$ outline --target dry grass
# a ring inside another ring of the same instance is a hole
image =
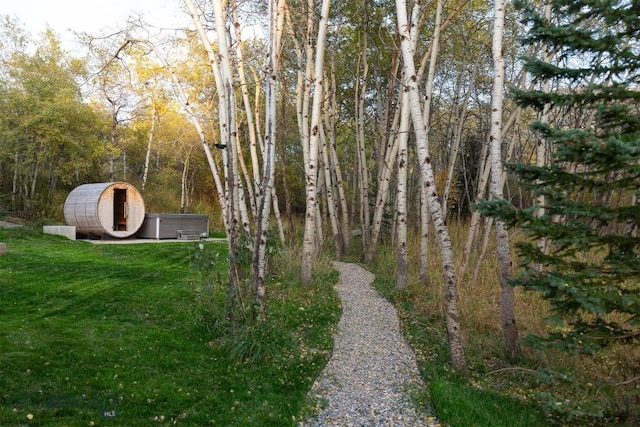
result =
[[[493,234],[486,252],[478,267],[478,251],[472,252],[465,277],[458,284],[461,320],[467,336],[496,335],[501,334],[500,319],[500,291],[497,254]],[[441,283],[441,260],[435,238],[431,232],[429,244],[429,263],[427,281],[419,282],[418,262],[410,262],[410,282],[416,287],[426,287],[427,292],[415,294],[424,312],[442,311],[443,305]],[[548,304],[535,294],[516,288],[516,315],[521,333],[542,333],[545,329],[543,320]],[[467,224],[453,223],[449,226],[455,255],[456,269],[460,270],[461,256],[466,238]],[[420,243],[417,237],[419,233],[413,233],[414,238],[409,244],[409,259],[419,260]],[[473,280],[474,268],[478,268],[477,280]],[[395,267],[391,262],[389,268]]]
[[[544,404],[547,412],[559,411],[569,419],[579,419],[586,425],[585,419],[603,421],[583,414],[597,414],[600,408],[604,408],[609,419],[615,419],[616,415],[626,413],[627,420],[619,419],[620,425],[628,425],[638,420],[640,385],[637,360],[640,360],[640,349],[627,346],[609,349],[594,356],[572,356],[552,350],[541,352],[524,346],[522,359],[509,362],[504,356],[500,318],[500,291],[497,254],[494,240],[495,231],[492,231],[486,253],[478,266],[477,280],[473,280],[480,250],[477,246],[472,253],[465,277],[459,284],[459,305],[468,361],[474,372],[473,383],[479,387],[500,391],[511,396]],[[410,263],[410,286],[403,298],[410,300],[409,308],[426,319],[442,319],[443,307],[443,295],[440,258],[435,236],[431,232],[429,244],[429,266],[426,281],[419,281],[419,233],[414,232],[408,247]],[[548,314],[548,303],[535,293],[516,288],[516,317],[521,338],[529,334],[544,335],[549,327],[545,320]],[[392,281],[395,273],[395,249],[381,246],[372,268],[377,272],[385,272]],[[458,270],[468,227],[468,223],[450,223],[450,231]],[[548,371],[562,372],[567,375],[553,376],[541,381],[536,374]],[[525,237],[516,234],[511,236],[512,243]],[[518,268],[519,262],[514,252],[514,270]]]

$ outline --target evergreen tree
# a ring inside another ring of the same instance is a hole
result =
[[[547,62],[534,58],[525,58],[525,64],[532,77],[540,81],[550,80],[551,91],[535,90],[513,93],[520,106],[550,111],[548,122],[536,121],[532,126],[551,147],[550,161],[543,167],[527,164],[507,164],[508,172],[516,174],[524,188],[530,192],[533,205],[521,210],[506,200],[486,201],[478,206],[484,214],[504,219],[510,226],[519,227],[530,239],[517,246],[524,267],[512,284],[538,291],[550,302],[552,327],[548,336],[536,338],[535,343],[552,345],[574,353],[591,353],[613,343],[631,343],[640,340],[640,207],[637,203],[640,186],[640,2],[636,0],[551,0],[552,20],[545,20],[540,7],[524,0],[518,5],[529,31],[524,43],[546,43],[555,55],[553,61]],[[535,244],[541,239],[547,242],[547,246]]]

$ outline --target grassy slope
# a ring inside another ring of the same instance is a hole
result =
[[[134,426],[165,425],[285,426],[294,424],[305,404],[304,396],[314,378],[326,361],[331,343],[331,329],[339,313],[338,300],[329,285],[337,276],[325,276],[308,289],[282,282],[271,287],[271,326],[278,351],[256,364],[234,362],[217,345],[215,335],[195,322],[198,315],[189,274],[190,243],[126,245],[95,245],[85,242],[74,242],[28,229],[0,230],[0,241],[8,243],[8,254],[0,258],[0,425],[80,426],[93,425]],[[225,245],[217,245],[216,249],[224,253]]]

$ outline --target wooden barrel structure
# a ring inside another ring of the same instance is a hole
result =
[[[118,238],[124,238],[132,236],[138,231],[144,221],[145,215],[145,206],[141,195],[135,187],[125,182],[109,182],[107,183],[96,183],[80,185],[71,191],[66,199],[64,207],[64,214],[67,224],[76,227],[76,232],[80,234],[99,236],[107,235]]]

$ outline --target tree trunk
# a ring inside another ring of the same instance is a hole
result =
[[[276,84],[278,80],[278,67],[280,52],[280,30],[282,26],[283,12],[278,0],[271,0],[269,4],[269,52],[265,78],[266,99],[265,116],[265,134],[263,170],[258,193],[255,240],[256,247],[253,254],[252,277],[254,300],[257,306],[257,319],[264,319],[266,315],[266,253],[269,225],[270,208],[273,201],[272,195],[275,178],[275,163],[277,119],[276,110]]]
[[[427,189],[427,200],[430,213],[436,230],[442,261],[442,274],[445,292],[444,297],[448,339],[452,365],[457,371],[463,374],[468,373],[462,341],[462,334],[458,304],[458,294],[452,248],[449,230],[443,220],[443,215],[436,190],[434,174],[428,146],[427,128],[423,118],[423,114],[414,61],[412,43],[416,36],[414,29],[409,23],[405,0],[396,0],[398,30],[401,38],[401,48],[404,64],[404,80],[405,90],[410,98],[411,117],[416,138],[417,148],[422,180],[422,185]],[[416,2],[411,22],[415,22],[414,18],[422,5]]]
[[[15,205],[16,201],[16,197],[18,192],[18,181],[20,166],[20,155],[18,151],[16,151],[15,155],[14,168],[12,184],[12,201]]]
[[[180,209],[180,213],[185,213],[185,209],[188,195],[188,191],[187,180],[189,168],[189,158],[188,154],[185,160],[184,159],[181,181],[181,192]]]
[[[151,148],[154,136],[154,133],[157,120],[157,112],[155,102],[156,101],[152,100],[152,106],[151,123],[149,133],[147,140],[147,144],[146,151],[144,168],[142,182],[141,186],[141,190],[144,191],[148,177],[149,166],[150,162]]]
[[[453,183],[455,167],[457,159],[468,108],[469,99],[471,94],[471,88],[468,88],[464,96],[464,100],[456,108],[458,112],[455,123],[455,126],[453,138],[453,146],[450,154],[446,180],[444,186],[442,202],[445,219],[448,214],[448,209],[450,194]],[[479,57],[475,62],[470,80],[474,80],[481,61]]]
[[[360,66],[362,62],[362,77],[356,79],[355,93],[356,119],[356,148],[359,182],[361,230],[362,234],[363,250],[370,245],[371,227],[369,200],[369,174],[366,153],[366,141],[364,127],[364,100],[366,92],[366,81],[368,74],[368,68],[366,48],[363,48],[357,68],[359,74]],[[363,41],[366,47],[366,34]]]
[[[244,59],[242,50],[241,35],[241,26],[238,18],[236,1],[233,0],[231,9],[236,37],[236,56],[235,61],[237,65],[238,75],[240,82],[240,87],[249,135],[249,144],[253,175],[252,187],[257,188],[260,184],[260,168],[257,149],[258,141],[256,134],[256,127],[249,97],[248,85],[246,79],[244,67]],[[278,8],[269,2],[269,8]],[[250,206],[255,206],[256,202],[252,201]],[[273,34],[274,39],[278,34]],[[271,56],[267,60],[272,61]],[[271,65],[266,66],[270,69]],[[270,113],[265,112],[266,116]]]
[[[468,266],[469,260],[476,237],[480,218],[480,211],[474,210],[472,214],[461,261],[461,265],[458,274],[458,281],[463,280]],[[476,202],[485,197],[491,169],[491,158],[488,154],[490,142],[486,141],[483,145],[480,157],[480,162],[481,166],[478,170],[478,182],[474,201]],[[518,110],[514,109],[511,113],[507,121],[501,131],[503,135],[507,132],[510,127],[515,123],[518,116]],[[478,275],[474,273],[474,278]],[[475,283],[474,279],[471,283]]]
[[[306,171],[306,209],[302,256],[302,282],[307,285],[311,279],[312,267],[316,255],[318,235],[316,233],[316,212],[318,205],[317,183],[318,175],[318,146],[320,138],[321,114],[323,91],[324,48],[326,35],[326,31],[330,4],[330,0],[323,0],[322,5],[315,50],[315,61],[312,81],[314,85],[309,144],[309,156],[308,167]]]
[[[28,193],[28,198],[30,202],[33,202],[35,198],[36,187],[40,161],[36,158],[34,162],[33,170],[31,175],[30,184],[30,190]]]
[[[321,143],[319,148],[321,153],[327,202],[327,213],[329,217],[335,249],[336,258],[338,261],[342,260],[343,252],[343,243],[340,229],[338,224],[337,207],[334,189],[333,180],[332,180],[328,153],[330,144],[327,140],[322,127],[321,128]]]
[[[342,218],[339,222],[341,226],[341,230],[340,234],[343,253],[347,251],[350,245],[349,218],[341,167],[338,158],[336,150],[336,117],[338,109],[336,98],[336,93],[337,89],[335,75],[335,64],[332,59],[331,66],[331,78],[329,94],[326,96],[328,104],[326,110],[332,113],[326,113],[327,128],[330,130],[330,135],[326,149],[329,151],[329,157],[330,169],[333,173],[334,177],[335,194],[337,195],[336,206],[339,206],[341,215],[335,214]]]
[[[504,26],[505,0],[496,0],[494,12],[494,27],[492,48],[494,64],[494,77],[492,93],[492,104],[490,138],[491,168],[491,192],[493,197],[503,198],[502,159],[502,117],[504,89],[504,59],[502,49]],[[517,340],[518,336],[515,315],[515,295],[514,288],[508,282],[512,275],[512,265],[508,232],[504,221],[496,218],[496,231],[501,290],[501,316],[502,328],[506,352],[509,357],[513,358],[519,353]]]
[[[368,263],[372,262],[376,251],[378,242],[382,227],[382,222],[388,198],[388,191],[390,186],[390,182],[396,163],[399,146],[399,141],[404,135],[396,131],[400,121],[402,108],[404,102],[408,102],[408,98],[405,93],[400,92],[400,99],[401,107],[397,108],[391,131],[390,131],[384,158],[379,165],[379,170],[378,188],[370,238],[367,245],[364,249],[364,261]],[[408,113],[408,108],[404,113]]]
[[[427,283],[428,279],[429,255],[429,232],[430,222],[428,205],[427,200],[427,189],[421,185],[419,187],[419,201],[420,223],[420,252],[419,275],[419,279],[421,283]]]
[[[439,41],[442,28],[442,14],[443,4],[442,0],[438,0],[436,9],[435,24],[433,39],[429,47],[430,51],[429,60],[429,64],[425,89],[425,104],[423,114],[423,121],[427,126],[431,120],[431,108],[433,93],[433,85],[435,78],[435,73],[437,58],[439,50]],[[421,227],[420,240],[420,257],[419,276],[421,281],[425,281],[428,273],[428,254],[429,218],[429,213],[427,188],[420,186],[420,197],[421,201],[420,218]],[[429,134],[425,134],[427,149],[429,144]]]
[[[178,100],[185,111],[188,119],[194,127],[198,135],[210,169],[219,198],[222,209],[224,222],[227,223],[226,214],[227,210],[226,208],[225,191],[218,168],[214,160],[213,155],[205,137],[204,128],[200,122],[197,115],[190,106],[188,100],[188,96],[177,74],[171,65],[154,44],[148,40],[140,39],[129,39],[129,42],[144,44],[157,54],[155,55],[161,62],[169,74],[177,94]],[[204,37],[203,43],[211,50],[211,54],[215,59],[215,54],[212,49],[211,45],[207,43],[205,34],[196,12],[194,8],[189,8],[192,14],[192,18],[202,38]],[[190,0],[186,0],[188,6],[193,6]],[[217,66],[212,68],[217,71]],[[217,89],[222,90],[221,86]]]
[[[398,157],[397,161],[398,167],[397,198],[397,259],[396,289],[402,289],[406,288],[408,281],[407,237],[407,178],[408,156],[408,136],[410,129],[410,121],[409,98],[406,93],[402,93],[401,120],[398,136]]]

